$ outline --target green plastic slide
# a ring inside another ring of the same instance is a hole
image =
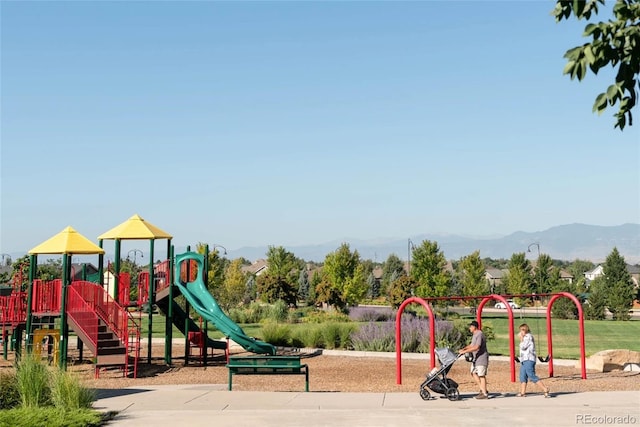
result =
[[[276,355],[276,348],[272,345],[248,336],[239,325],[234,322],[222,311],[214,297],[210,294],[205,285],[203,280],[204,262],[204,256],[194,252],[187,252],[182,254],[176,255],[174,283],[198,314],[208,321],[213,323],[218,330],[248,351],[260,354]],[[180,267],[182,263],[193,260],[198,264],[196,279],[190,282],[182,282],[180,278]]]

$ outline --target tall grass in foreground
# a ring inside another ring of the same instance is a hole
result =
[[[57,368],[50,368],[44,364],[32,354],[25,354],[21,360],[17,362],[15,370],[0,372],[0,427],[96,427],[101,425],[103,421],[103,415],[90,407],[95,399],[94,391],[83,386],[77,377]]]
[[[96,396],[94,390],[84,387],[80,382],[78,378],[61,370],[56,370],[51,377],[51,401],[55,407],[67,411],[90,408]]]
[[[17,386],[21,399],[22,406],[26,408],[33,408],[48,405],[50,390],[49,385],[50,379],[50,375],[47,367],[43,364],[32,354],[25,354],[17,365],[16,372]]]

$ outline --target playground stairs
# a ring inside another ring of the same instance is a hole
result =
[[[94,343],[82,326],[78,324],[74,318],[69,317],[69,325],[88,348],[88,349],[94,356],[94,363],[98,366],[123,365],[127,363],[127,348],[108,326],[104,321],[100,319],[97,328],[97,341]]]
[[[96,366],[96,377],[102,367],[121,367],[126,377],[132,369],[134,377],[137,376],[137,363],[140,351],[140,327],[127,310],[115,302],[111,298],[101,286],[88,282],[74,282],[69,290],[68,319],[69,325],[83,342],[94,356],[94,362]]]

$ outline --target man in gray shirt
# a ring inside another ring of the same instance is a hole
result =
[[[471,374],[480,388],[480,393],[474,398],[479,399],[487,399],[488,397],[486,376],[487,372],[489,359],[486,344],[486,339],[477,321],[473,321],[468,325],[471,333],[473,334],[471,343],[459,350],[460,354],[471,352],[473,353],[473,358],[471,370]]]

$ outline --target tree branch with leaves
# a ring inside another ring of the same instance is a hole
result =
[[[613,19],[587,24],[583,33],[583,37],[590,37],[592,41],[568,50],[563,56],[568,60],[563,73],[569,75],[572,80],[576,78],[580,81],[586,77],[588,69],[595,74],[609,65],[617,71],[614,83],[596,97],[592,110],[600,114],[609,106],[618,105],[618,110],[614,115],[616,120],[614,127],[623,130],[626,125],[632,126],[632,109],[636,106],[639,83],[638,76],[640,69],[640,0],[616,0],[612,11]],[[599,12],[599,6],[605,4],[605,0],[557,0],[553,13],[557,22],[569,19],[572,15],[579,20],[589,20]]]

